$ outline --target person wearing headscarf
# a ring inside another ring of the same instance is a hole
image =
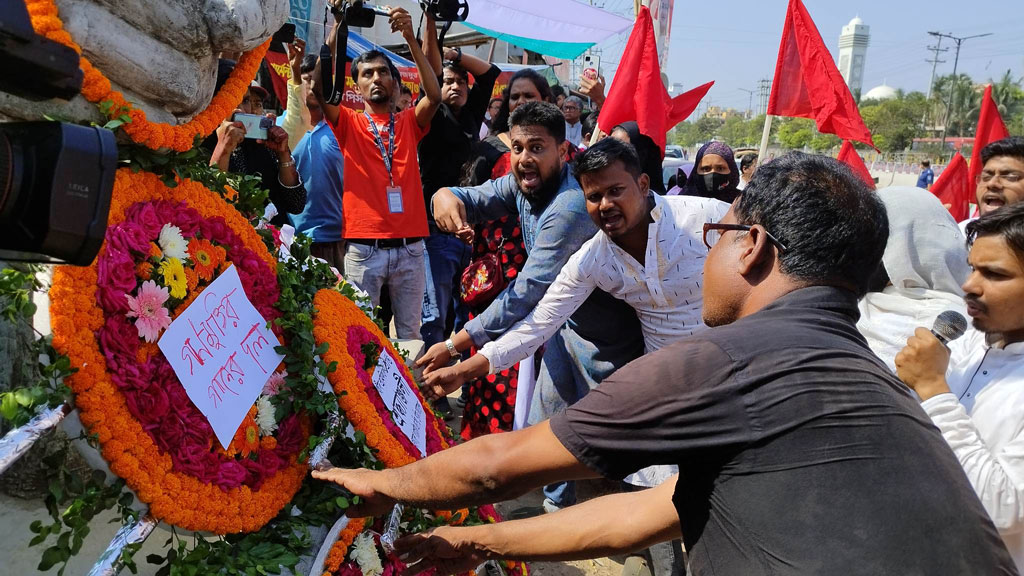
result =
[[[650,189],[660,195],[666,195],[661,165],[663,153],[656,143],[648,136],[641,133],[637,122],[631,121],[616,126],[612,131],[610,136],[624,142],[631,143],[636,150],[640,160],[643,173],[648,175],[650,182]]]
[[[961,286],[970,273],[964,237],[953,218],[936,197],[927,190],[906,186],[894,186],[877,191],[887,210],[890,232],[882,260],[882,268],[876,276],[871,291],[859,303],[861,317],[857,326],[871,348],[891,370],[895,371],[894,359],[918,326],[930,327],[938,315],[948,309],[966,315]]]
[[[734,157],[733,150],[723,142],[713,141],[705,144],[698,151],[695,157],[694,166],[688,178],[683,194],[717,199],[724,202],[731,203],[741,193],[738,187],[740,176]]]

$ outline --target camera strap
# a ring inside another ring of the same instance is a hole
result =
[[[333,106],[339,105],[343,98],[345,83],[345,64],[347,57],[348,25],[343,21],[338,24],[338,35],[333,53],[326,41],[328,19],[330,14],[330,8],[325,6],[324,27],[325,40],[320,49],[321,73],[321,80],[323,96],[326,103]],[[344,50],[341,57],[336,56],[339,45]]]

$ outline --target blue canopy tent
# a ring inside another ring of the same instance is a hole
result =
[[[346,51],[348,58],[353,59],[360,54],[375,49],[382,52],[398,67],[416,68],[415,62],[402,57],[371,42],[354,31],[350,29]]]

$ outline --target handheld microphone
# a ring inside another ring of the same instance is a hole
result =
[[[965,332],[967,328],[967,321],[965,317],[956,311],[948,310],[938,315],[932,327],[931,331],[945,347],[952,341],[962,336]]]

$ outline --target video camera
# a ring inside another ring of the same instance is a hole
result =
[[[329,7],[334,16],[341,16],[342,20],[350,26],[363,28],[374,26],[375,15],[389,16],[389,12],[382,7],[367,3],[362,0],[343,0]],[[419,4],[424,13],[430,15],[436,22],[463,22],[468,17],[469,7],[466,0],[420,0]]]
[[[116,144],[112,131],[60,122],[32,122],[0,123],[0,259],[24,261],[62,262],[78,265],[90,265],[100,248],[105,234],[117,160]],[[77,54],[69,48],[35,34],[24,2],[7,2],[4,18],[0,18],[0,90],[36,101],[54,98],[70,99],[80,92],[83,77]]]
[[[342,21],[348,25],[361,28],[372,27],[374,24],[376,15],[389,16],[389,12],[382,7],[364,3],[362,0],[344,0],[330,7],[331,13],[336,16],[340,16]]]

